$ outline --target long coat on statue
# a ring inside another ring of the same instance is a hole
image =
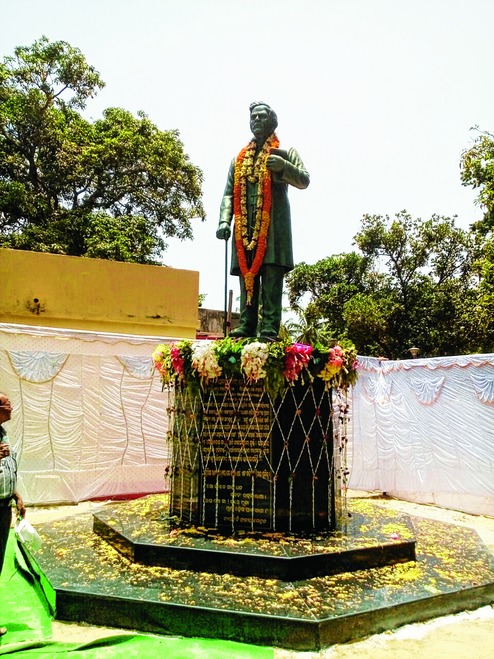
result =
[[[272,153],[282,157],[285,161],[283,172],[272,172],[272,185],[271,218],[267,241],[267,247],[263,262],[266,265],[275,265],[283,267],[286,273],[294,268],[293,256],[290,207],[288,197],[288,185],[292,185],[297,188],[304,189],[308,186],[310,181],[309,176],[299,155],[295,149],[291,148],[287,151],[273,148]],[[231,224],[233,216],[234,173],[235,163],[235,158],[231,164],[225,189],[221,204],[219,221]],[[255,217],[255,212],[257,201],[257,184],[247,182],[247,210],[249,222],[249,239],[251,238]],[[240,270],[234,240],[233,243],[230,274],[240,276]]]

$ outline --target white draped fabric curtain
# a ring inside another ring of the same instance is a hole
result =
[[[19,488],[29,504],[44,504],[131,495],[163,491],[165,487],[164,473],[169,459],[167,440],[167,395],[162,391],[158,374],[153,372],[151,354],[158,340],[151,338],[138,340],[124,336],[119,337],[64,330],[40,330],[0,325],[0,388],[10,396],[14,407],[12,419],[5,427],[19,457]]]
[[[466,512],[494,515],[494,354],[397,361],[381,361],[377,359],[360,357],[359,381],[353,391],[352,436],[349,487],[358,490],[379,491],[412,501],[435,504]]]

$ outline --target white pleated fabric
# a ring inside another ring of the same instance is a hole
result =
[[[352,393],[352,437],[349,487],[353,489],[384,492],[411,501],[434,504],[471,513],[494,515],[494,354],[397,361],[384,361],[360,356],[359,380]]]
[[[162,392],[159,375],[152,370],[151,354],[161,339],[17,325],[0,324],[0,389],[9,395],[14,407],[11,421],[5,425],[19,458],[19,489],[28,504],[46,504],[159,492],[165,489],[164,472],[169,460],[169,448],[167,444],[167,394]]]

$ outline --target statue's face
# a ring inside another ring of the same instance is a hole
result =
[[[260,105],[253,108],[250,117],[250,128],[257,141],[266,139],[270,134],[272,132],[270,114],[268,110],[265,106]]]

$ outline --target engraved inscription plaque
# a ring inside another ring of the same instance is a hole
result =
[[[299,382],[287,387],[281,396],[273,400],[262,383],[248,383],[239,378],[219,378],[193,394],[185,386],[176,391],[176,419],[174,425],[171,512],[181,523],[192,524],[231,534],[237,530],[307,532],[336,529],[334,440],[333,436],[331,394],[320,380],[307,383]]]
[[[271,441],[270,437],[273,415],[268,397],[262,385],[256,384],[249,385],[239,380],[219,379],[208,387],[208,391],[202,394],[203,408],[201,440],[202,456],[201,521],[207,527],[234,529],[270,529],[272,525],[272,476]]]

